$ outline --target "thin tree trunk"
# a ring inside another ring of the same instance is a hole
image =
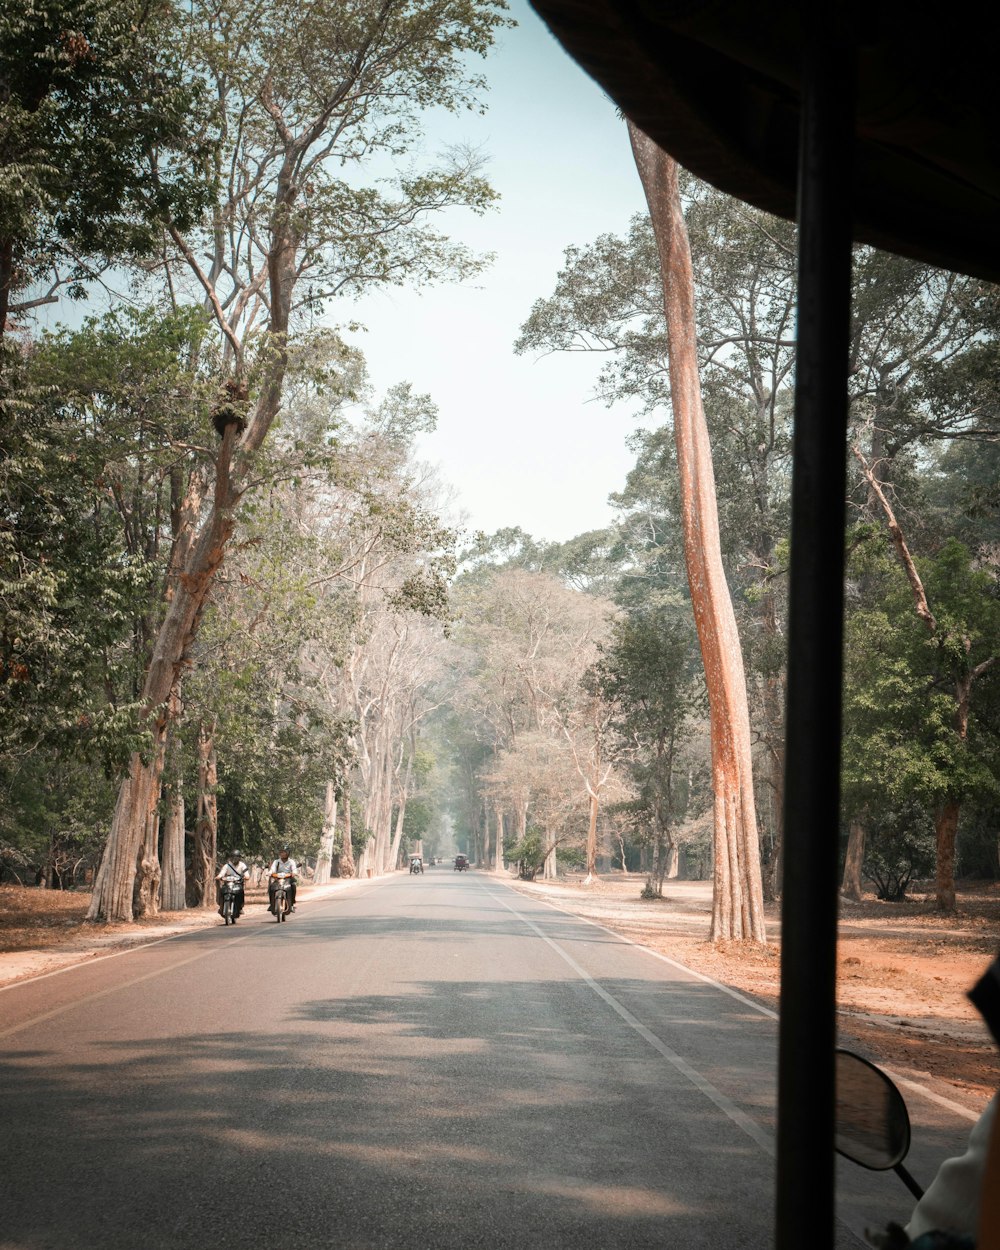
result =
[[[336,830],[336,817],[337,807],[335,789],[332,781],[328,780],[326,784],[323,825],[314,878],[314,884],[327,884],[331,877],[331,869]]]
[[[860,902],[862,898],[862,872],[866,838],[864,825],[858,819],[850,823],[841,892],[844,897],[855,902]]]
[[[352,814],[349,788],[345,786],[342,800],[344,812],[344,824],[343,847],[341,853],[341,875],[345,877],[354,877],[357,871],[353,853],[352,832]]]
[[[688,580],[709,695],[715,808],[714,831],[715,863],[711,939],[740,939],[764,943],[766,938],[750,742],[749,715],[743,661],[733,608],[722,565],[713,464],[699,385],[692,265],[680,201],[677,164],[630,122],[629,132],[659,251],[667,328],[669,374],[679,472],[682,519]]]
[[[163,862],[161,886],[161,906],[164,911],[178,911],[186,908],[185,874],[185,828],[184,799],[181,780],[179,774],[169,792],[169,803],[163,838]]]
[[[597,846],[598,799],[596,793],[592,789],[589,794],[589,821],[586,848],[586,876],[583,884],[589,885],[595,881]]]
[[[477,859],[477,863],[483,868],[488,870],[491,865],[491,849],[490,826],[487,812],[483,821],[482,830],[481,847]]]
[[[779,899],[781,893],[783,842],[784,764],[785,757],[783,729],[784,707],[784,680],[782,672],[775,672],[765,677],[764,696],[764,709],[770,776],[770,819],[773,841],[766,882],[766,895],[771,900]],[[769,592],[765,597],[762,616],[765,632],[776,643],[780,638],[773,594]]]
[[[504,870],[504,817],[502,811],[497,808],[496,815],[496,845],[494,871],[501,874]]]
[[[217,841],[217,761],[214,746],[214,726],[202,726],[198,743],[199,765],[199,779],[193,872],[196,895],[195,906],[207,909],[215,905],[215,896],[213,885],[218,852]]]
[[[622,865],[622,872],[624,876],[630,875],[626,860],[626,851],[624,838],[620,833],[616,835],[619,847]]]
[[[936,905],[941,911],[954,912],[956,904],[956,899],[954,879],[955,847],[960,810],[960,802],[956,799],[950,799],[939,808],[935,815],[936,850]]]
[[[392,843],[390,858],[391,865],[395,867],[398,861],[402,837],[409,789],[411,780],[414,749],[411,750],[407,758],[407,765],[401,794],[397,811],[397,818]]]
[[[7,321],[11,300],[14,266],[13,261],[14,243],[12,238],[2,238],[0,242],[0,344],[8,328]]]

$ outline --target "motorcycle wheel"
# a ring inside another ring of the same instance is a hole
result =
[[[227,927],[232,921],[232,908],[233,906],[231,896],[223,899],[223,915],[224,923]]]
[[[274,910],[276,922],[280,923],[283,918],[283,906],[284,904],[283,895],[276,895],[274,902]]]

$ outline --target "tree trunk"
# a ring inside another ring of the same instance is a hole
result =
[[[136,919],[144,919],[159,913],[161,870],[158,847],[160,819],[159,812],[160,789],[156,786],[151,797],[151,807],[147,817],[144,839],[138,854],[133,903],[133,913]]]
[[[939,808],[935,817],[936,849],[937,854],[936,871],[936,905],[941,911],[955,912],[956,902],[954,878],[955,854],[955,846],[960,810],[960,802],[956,799],[950,799]]]
[[[407,765],[400,797],[390,856],[391,866],[395,867],[398,862],[403,830],[409,788],[411,780],[414,753],[412,749],[407,758]]]
[[[557,879],[557,852],[555,839],[546,829],[545,836],[547,850],[543,866],[543,879]]]
[[[349,790],[345,787],[342,799],[344,814],[344,826],[343,845],[341,853],[340,875],[346,877],[353,877],[356,873],[356,867],[354,859],[352,837],[352,816]]]
[[[692,265],[680,201],[677,164],[630,122],[629,132],[659,251],[667,328],[669,376],[678,462],[686,565],[693,610],[700,643],[709,698],[715,804],[714,834],[715,862],[711,938],[766,942],[758,839],[751,760],[749,715],[743,661],[733,608],[722,565],[713,464],[699,385]]]
[[[163,845],[163,865],[161,887],[161,906],[164,911],[178,911],[186,908],[185,879],[185,832],[184,799],[180,776],[170,790],[168,812],[164,828]]]
[[[481,845],[476,858],[478,865],[484,869],[489,869],[491,865],[491,844],[489,814],[486,810],[482,826]]]
[[[334,783],[329,779],[326,784],[323,825],[314,878],[314,884],[327,884],[331,877],[331,869],[336,831],[336,813],[337,807]]]
[[[214,745],[214,725],[210,728],[203,725],[198,739],[199,771],[198,799],[193,864],[193,874],[196,894],[195,905],[206,909],[215,906],[215,893],[213,885],[218,852],[217,841],[217,761]]]
[[[496,851],[494,869],[495,872],[500,873],[504,872],[504,820],[503,813],[498,809],[496,813]]]
[[[782,876],[783,842],[784,764],[784,679],[781,671],[765,676],[764,707],[770,776],[770,819],[773,841],[767,876],[767,897],[773,901],[780,897]],[[765,597],[762,615],[765,633],[776,642],[780,634],[773,595],[769,592]]]
[[[133,902],[136,873],[147,831],[147,822],[154,794],[158,799],[159,769],[162,765],[162,755],[157,749],[148,765],[137,752],[131,756],[128,773],[120,788],[108,841],[95,878],[93,895],[87,915],[88,920],[131,922],[134,918]]]
[[[597,849],[598,800],[596,792],[591,791],[589,795],[589,821],[586,848],[586,876],[583,884],[589,885],[595,881]]]
[[[13,261],[14,249],[14,242],[12,238],[6,237],[0,240],[0,343],[2,343],[6,332],[9,328],[7,324],[13,284],[14,265]]]
[[[841,892],[844,897],[855,902],[862,902],[862,872],[866,838],[864,825],[858,819],[850,823]]]

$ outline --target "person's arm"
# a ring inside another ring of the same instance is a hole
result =
[[[928,1231],[941,1231],[976,1235],[983,1177],[992,1126],[1000,1097],[998,1093],[989,1103],[971,1131],[966,1152],[962,1155],[945,1160],[922,1198],[915,1207],[905,1231],[912,1241]]]

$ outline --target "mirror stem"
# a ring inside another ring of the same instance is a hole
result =
[[[894,1170],[917,1200],[921,1200],[924,1195],[924,1191],[901,1162],[894,1166]]]

